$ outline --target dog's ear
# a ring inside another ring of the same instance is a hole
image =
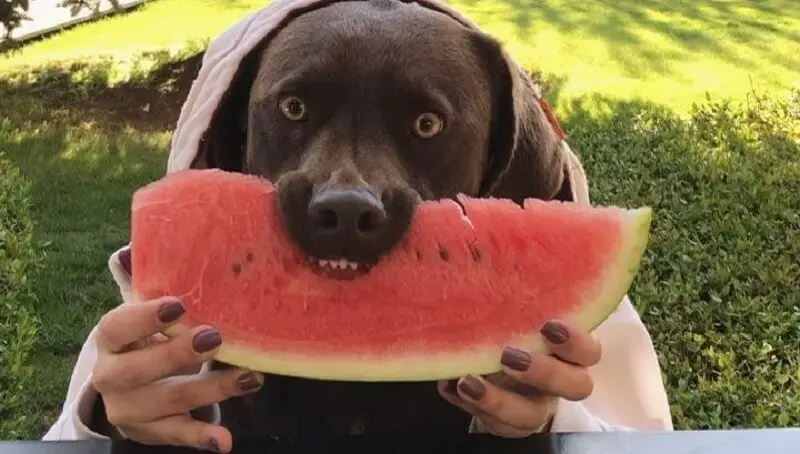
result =
[[[569,178],[565,178],[565,158],[562,152],[560,139],[539,102],[539,93],[529,74],[516,64],[496,40],[480,32],[474,32],[472,43],[492,83],[492,113],[490,150],[481,188],[481,196],[507,197],[519,201],[525,198],[554,199],[571,199],[571,191],[569,187]]]
[[[213,115],[209,125],[202,137],[193,167],[198,168],[217,168],[229,171],[242,172],[244,163],[248,124],[248,107],[251,88],[258,71],[262,46],[258,46],[241,61],[239,67]]]
[[[334,0],[323,0],[295,8],[280,21],[242,60],[233,78],[212,117],[209,125],[203,133],[196,156],[192,164],[192,168],[219,168],[224,170],[240,172],[244,170],[247,139],[250,92],[259,70],[263,53],[276,34],[297,17],[311,10],[325,6]]]

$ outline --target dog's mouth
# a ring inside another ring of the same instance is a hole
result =
[[[344,258],[332,259],[321,259],[310,257],[307,261],[308,265],[316,274],[339,280],[352,280],[365,275],[371,270],[375,264],[352,261]]]

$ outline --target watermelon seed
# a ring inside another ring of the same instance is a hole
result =
[[[474,245],[470,245],[470,250],[472,257],[475,262],[480,262],[481,260],[481,253],[479,249]]]
[[[234,276],[238,277],[241,274],[242,270],[242,265],[238,263],[234,263],[232,266],[232,269]]]
[[[249,263],[253,261],[254,259],[254,255],[252,251],[248,250],[246,250],[245,259],[245,261]]]
[[[440,246],[439,251],[440,258],[445,261],[448,261],[449,259],[449,255],[448,251]]]

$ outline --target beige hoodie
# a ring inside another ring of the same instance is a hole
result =
[[[671,416],[659,366],[650,337],[630,301],[625,297],[614,314],[594,332],[603,346],[603,358],[592,370],[595,387],[592,396],[581,402],[560,401],[552,426],[554,432],[633,430],[672,430]],[[330,0],[276,0],[233,25],[210,44],[204,56],[202,67],[184,105],[174,134],[167,172],[179,171],[193,166],[202,135],[209,124],[213,113],[244,56],[294,11],[324,4]],[[94,329],[83,346],[73,371],[61,415],[45,436],[43,440],[65,440],[105,438],[87,428],[93,406],[98,396],[91,384],[92,371],[97,354]],[[564,139],[561,147],[569,165],[568,173],[575,202],[589,205],[589,195],[584,170]],[[120,263],[119,254],[124,248],[111,255],[108,266],[126,302],[131,298],[130,277]],[[478,27],[440,0],[418,0],[424,5],[446,12],[470,27]],[[219,409],[215,406],[210,414],[213,421],[219,421]],[[515,99],[515,108],[531,101]],[[200,373],[207,373],[208,363]]]

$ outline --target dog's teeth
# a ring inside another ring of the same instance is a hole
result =
[[[309,262],[316,263],[321,267],[328,267],[328,268],[345,270],[349,269],[355,271],[362,267],[367,265],[362,265],[357,262],[354,262],[343,258],[341,259],[320,259],[312,258]]]

